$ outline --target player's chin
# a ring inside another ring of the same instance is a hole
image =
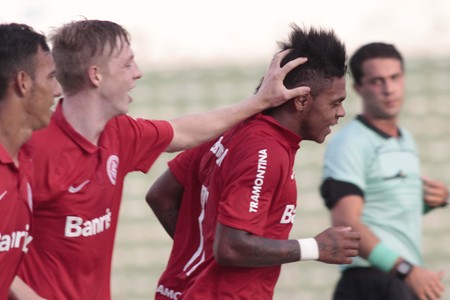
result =
[[[44,128],[48,126],[50,122],[50,116],[46,117],[42,117],[37,123],[36,121],[32,128],[34,131],[37,130]]]
[[[316,137],[315,142],[320,144],[324,142],[327,136],[331,133],[331,129],[328,127],[322,132],[321,133],[321,134]]]
[[[121,109],[119,115],[124,115],[128,113],[129,111],[128,107],[124,107],[126,108]]]
[[[132,101],[132,99],[133,98],[129,97],[128,96],[127,101],[123,102],[119,107],[120,114],[127,114],[129,110],[129,106]]]

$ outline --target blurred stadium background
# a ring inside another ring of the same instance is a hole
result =
[[[350,0],[332,1],[315,1],[281,0],[277,1],[233,0],[222,2],[203,0],[142,1],[138,0],[119,1],[97,0],[60,1],[50,0],[15,0],[3,5],[0,11],[0,22],[24,22],[48,34],[54,26],[83,17],[110,20],[122,24],[130,31],[137,62],[145,74],[134,91],[130,114],[136,117],[165,119],[227,105],[245,98],[252,92],[267,68],[268,61],[275,50],[275,41],[285,38],[291,22],[333,28],[346,44],[350,52],[363,43],[377,41],[394,42],[406,57],[407,99],[401,122],[415,134],[421,152],[423,174],[441,179],[450,185],[450,2],[446,0],[389,0],[367,1]],[[112,278],[113,300],[152,299],[157,280],[165,265],[171,248],[171,241],[147,206],[144,199],[147,189],[166,167],[166,162],[176,154],[163,154],[147,174],[131,174],[127,177],[117,235]],[[330,225],[328,214],[318,194],[324,146],[304,141],[298,154],[296,169],[299,197],[296,221],[291,237],[297,238],[313,236]],[[284,265],[274,299],[330,300],[331,292],[339,274],[337,267],[314,262],[303,262]],[[425,217],[424,238],[424,249],[427,266],[433,269],[446,271],[445,283],[448,290],[444,299],[450,300],[450,208],[438,210]],[[334,131],[353,118],[361,106],[349,85],[346,103],[347,115]]]
[[[147,206],[144,198],[148,188],[157,176],[165,170],[167,161],[176,154],[163,154],[147,175],[131,174],[127,179],[119,224],[114,258],[112,282],[114,299],[151,299],[158,279],[165,266],[171,247],[171,241]],[[229,104],[244,98],[252,92],[266,69],[266,65],[241,68],[203,68],[152,72],[146,73],[133,93],[132,115],[157,119],[197,112]],[[401,122],[415,134],[421,154],[423,174],[441,179],[450,185],[450,123],[450,60],[406,59],[407,96]],[[295,168],[299,194],[299,202],[294,228],[291,234],[293,238],[311,237],[315,235],[330,225],[329,216],[318,193],[324,146],[306,141],[301,144]],[[333,288],[339,274],[337,267],[316,262],[303,262],[284,265],[273,299],[281,300],[290,299],[315,300],[330,299]],[[449,258],[450,232],[450,208],[438,209],[425,217],[423,245],[427,266],[434,270],[444,270],[446,274],[445,281],[447,292],[444,299],[450,299],[450,262]],[[344,104],[347,114],[334,131],[353,118],[360,108],[360,101],[355,95],[350,85],[351,80],[348,76],[347,98]]]

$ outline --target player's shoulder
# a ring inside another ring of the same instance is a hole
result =
[[[297,139],[292,137],[296,134],[283,127],[272,118],[268,116],[259,115],[243,123],[239,134],[242,138],[242,143],[253,144],[262,144],[272,146],[278,146],[281,144],[285,144],[288,140],[293,139]],[[300,137],[298,137],[298,142],[300,142]]]
[[[128,135],[138,131],[150,132],[159,131],[166,132],[173,131],[173,128],[169,121],[165,120],[159,120],[140,118],[136,118],[132,116],[124,114],[117,116],[112,119],[107,123],[103,132],[111,133],[114,132],[120,132],[123,134]]]
[[[276,158],[284,161],[289,154],[295,142],[293,137],[294,133],[290,132],[288,134],[287,129],[283,128],[273,119],[267,116],[258,115],[242,122],[227,132],[217,140],[216,144],[214,144],[212,153],[226,153],[227,161],[231,161],[234,163],[242,161],[251,161],[256,157],[265,153],[275,160],[275,156]],[[296,137],[300,140],[300,137]],[[296,145],[298,146],[298,141]]]
[[[241,132],[237,137],[232,139],[232,147],[237,150],[248,151],[264,149],[269,149],[272,151],[277,151],[285,148],[286,141],[282,138],[275,136],[273,131],[269,129],[262,127],[256,126],[247,128]]]
[[[121,127],[126,126],[130,126],[131,124],[138,123],[139,121],[131,116],[127,115],[120,115],[118,116],[117,116],[108,121],[108,122],[106,125],[104,130],[116,130]]]
[[[284,166],[289,159],[291,151],[289,150],[289,146],[281,140],[274,139],[269,136],[261,138],[261,135],[248,135],[236,141],[234,147],[230,148],[229,155],[231,164],[241,164],[246,162],[251,164],[258,163],[261,159],[269,161],[272,166],[279,165]]]
[[[52,120],[48,126],[44,128],[38,130],[34,132],[31,137],[27,142],[30,147],[38,149],[42,148],[47,150],[53,148],[58,145],[61,140],[64,139],[64,135],[59,127]]]
[[[409,139],[414,140],[414,137],[410,130],[404,127],[400,127],[399,129],[401,133],[401,135]]]

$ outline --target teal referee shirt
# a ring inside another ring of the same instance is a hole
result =
[[[402,257],[416,265],[423,265],[421,247],[423,203],[423,187],[420,172],[420,162],[415,142],[411,134],[403,128],[399,128],[399,138],[392,137],[378,130],[365,120],[361,115],[348,124],[333,137],[327,145],[323,174],[323,183],[321,189],[326,205],[330,208],[343,196],[353,194],[360,194],[365,200],[361,221],[382,241]],[[363,267],[370,266],[369,262],[361,257],[355,257],[351,265],[344,265],[343,269],[350,267]]]

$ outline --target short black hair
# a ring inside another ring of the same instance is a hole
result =
[[[403,70],[404,64],[403,58],[401,54],[394,45],[385,43],[375,42],[364,45],[357,49],[350,59],[349,63],[354,82],[359,85],[363,76],[362,66],[365,61],[370,59],[379,58],[389,58],[398,59],[401,64]]]
[[[0,24],[0,101],[4,97],[9,83],[16,74],[20,71],[25,71],[34,79],[37,58],[36,56],[39,49],[50,52],[45,35],[37,32],[31,27],[25,24],[11,23],[6,24]]]
[[[329,30],[318,28],[301,28],[295,24],[291,24],[292,31],[287,41],[277,43],[281,51],[292,49],[290,53],[281,61],[281,67],[290,61],[300,57],[306,57],[308,61],[290,71],[284,79],[284,83],[287,88],[292,88],[304,85],[311,87],[311,93],[314,97],[321,93],[326,87],[328,83],[328,79],[343,77],[347,71],[347,67],[346,63],[347,57],[345,45],[336,35],[333,30]]]

